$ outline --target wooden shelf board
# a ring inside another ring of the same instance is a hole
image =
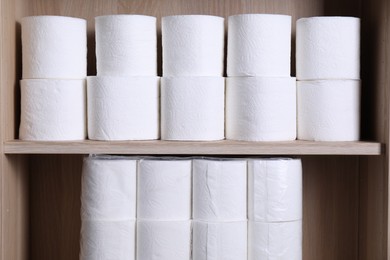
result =
[[[159,140],[151,141],[95,141],[91,140],[77,141],[31,141],[13,140],[4,142],[4,153],[7,154],[119,154],[160,155],[164,154],[175,155],[188,155],[192,154],[197,155],[381,155],[384,151],[384,147],[381,143],[361,141],[357,142],[322,142],[304,141],[272,142],[251,142],[224,140],[222,141],[197,142],[179,141],[163,141]]]

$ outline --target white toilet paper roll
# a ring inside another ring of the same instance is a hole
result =
[[[205,222],[193,221],[193,260],[247,260],[247,221],[231,222]]]
[[[136,241],[135,225],[136,225],[134,220],[129,220],[125,221],[82,221],[80,251],[80,260],[112,259],[135,260],[135,239]]]
[[[265,259],[270,260],[302,260],[302,222],[300,219],[299,221],[272,223],[253,222],[249,220],[248,227],[248,260],[261,260]]]
[[[296,83],[295,78],[247,77],[229,77],[226,82],[226,139],[253,141],[284,141],[296,139]]]
[[[22,36],[23,79],[43,78],[80,79],[87,77],[87,25],[86,20],[72,17],[54,16],[33,16],[29,17],[25,17],[21,19]]]
[[[104,158],[96,157],[89,157],[84,160],[82,178],[81,205],[81,220],[127,220],[136,218],[136,183],[137,161],[133,159],[127,159],[123,157],[108,157]]]
[[[161,140],[219,140],[224,139],[224,102],[225,98],[224,77],[169,77],[161,79]]]
[[[248,160],[248,219],[256,221],[269,222],[290,221],[302,219],[302,167],[300,159],[276,158],[269,159]]]
[[[312,17],[310,18],[302,18],[297,21],[296,38],[296,60],[297,80],[327,79],[360,79],[360,19],[353,17]]]
[[[197,220],[212,221],[238,221],[247,219],[247,211],[246,204],[247,194],[246,190],[247,186],[247,164],[246,160],[193,160],[193,218]]]
[[[186,221],[137,221],[137,260],[149,260],[153,259],[166,260],[191,260],[191,220]]]
[[[163,76],[222,76],[224,68],[224,18],[215,16],[203,15],[179,15],[177,16],[168,16],[162,18],[162,36],[163,58]]]
[[[319,81],[298,81],[297,85],[298,121],[298,139],[320,141],[355,141],[359,140],[360,130],[360,93],[361,89],[359,80],[323,80]]]
[[[140,15],[108,15],[106,16],[95,17],[96,37],[97,76],[157,76],[157,38],[156,17]]]
[[[100,140],[146,140],[159,138],[159,77],[101,77],[87,77],[88,93],[88,133],[89,139]]]
[[[173,160],[166,159],[166,160],[155,158],[157,159],[148,159],[139,161],[138,166],[138,189],[137,218],[149,220],[187,220],[191,218],[191,160]]]
[[[86,93],[85,80],[65,80],[43,79],[20,80],[21,88],[21,120],[19,134],[19,138],[23,140],[44,140],[48,141],[65,140],[83,140],[86,136]]]
[[[286,77],[290,76],[291,44],[291,16],[284,15],[264,14],[243,14],[239,15],[230,16],[228,20],[228,42],[227,65],[227,76],[254,76],[277,77]]]

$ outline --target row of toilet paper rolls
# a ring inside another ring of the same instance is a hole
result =
[[[23,79],[37,78],[78,79],[86,77],[87,61],[87,29],[86,20],[77,18],[54,16],[34,16],[22,18]],[[296,29],[296,67],[298,80],[334,79],[360,79],[360,19],[353,17],[313,17],[298,19]],[[227,76],[289,77],[291,62],[291,16],[270,14],[243,14],[228,17]],[[215,16],[201,15],[179,15],[163,17],[161,22],[162,38],[163,76],[223,76],[224,68],[224,18]],[[155,17],[139,15],[109,15],[95,18],[96,35],[97,76],[157,76],[157,26]]]
[[[280,141],[300,139],[322,141],[353,141],[359,139],[360,119],[360,80],[350,80],[295,81],[295,78],[237,77],[226,77],[226,92],[224,77],[163,77],[160,84],[160,77],[108,77],[94,76],[88,78],[88,91],[86,91],[85,80],[21,79],[21,120],[19,138],[25,140],[81,140],[86,138],[88,130],[88,138],[95,140],[150,140],[160,138],[164,140],[218,140],[225,139],[252,141]]]
[[[156,75],[156,17],[136,15],[110,15],[96,18],[96,37],[97,77],[88,77],[88,90],[85,94],[83,79],[86,75],[85,19],[49,16],[27,17],[22,20],[23,66],[20,139],[29,140],[81,140],[87,138],[97,140],[147,140],[154,139],[173,140],[200,140],[205,141],[227,139],[251,141],[284,141],[297,139],[324,141],[353,141],[359,139],[360,83],[358,79],[359,63],[359,18],[321,17],[299,19],[297,23],[297,44],[304,46],[301,51],[297,45],[297,79],[319,79],[299,81],[297,91],[294,78],[290,77],[291,17],[283,15],[246,14],[229,17],[227,85],[226,90],[226,109],[223,70],[223,17],[192,15],[164,17],[162,21],[163,61],[163,75],[160,92],[159,79]],[[310,64],[300,65],[300,60],[308,60]],[[354,35],[347,40],[347,32]],[[311,70],[307,77],[300,76]],[[335,44],[326,44],[336,39]]]
[[[300,159],[279,158],[257,159],[185,158],[145,158],[102,156],[92,156],[84,160],[82,180],[81,211],[82,226],[80,259],[86,260],[97,259],[152,259],[157,255],[159,260],[211,259],[222,260],[271,259],[275,258],[294,260],[302,259],[302,168]]]

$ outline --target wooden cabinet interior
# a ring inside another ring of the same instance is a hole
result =
[[[88,75],[95,75],[94,17],[99,15],[125,13],[144,14],[157,16],[159,23],[162,16],[180,14],[206,14],[226,16],[242,13],[276,13],[292,15],[293,21],[301,17],[324,15],[344,15],[362,17],[362,69],[361,74],[363,81],[362,106],[362,139],[383,143],[385,148],[381,155],[331,155],[304,155],[304,232],[303,251],[305,260],[354,259],[388,259],[388,176],[389,160],[387,150],[389,139],[389,119],[390,51],[390,2],[386,0],[248,0],[243,1],[227,0],[37,0],[0,0],[1,24],[0,123],[1,213],[0,260],[48,259],[78,259],[79,237],[80,180],[82,155],[44,155],[44,150],[37,155],[5,153],[6,143],[18,138],[20,92],[18,81],[21,77],[21,63],[20,18],[24,16],[49,14],[80,17],[88,19]],[[161,48],[159,48],[159,59],[161,64]],[[296,62],[292,52],[292,64]],[[293,75],[296,68],[292,65]],[[161,65],[158,70],[161,76]]]

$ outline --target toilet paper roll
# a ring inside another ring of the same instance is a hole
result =
[[[75,140],[83,140],[86,136],[86,93],[85,80],[66,80],[44,79],[29,79],[20,81],[21,87],[21,120],[19,134],[19,138],[23,140],[42,140],[46,141]]]
[[[106,16],[95,17],[96,37],[97,76],[157,76],[157,38],[156,17],[140,15],[108,15]]]
[[[148,159],[139,161],[138,166],[138,192],[137,215],[138,219],[155,220],[187,220],[191,218],[191,160],[157,159]]]
[[[196,140],[203,141],[224,139],[224,100],[225,98],[224,77],[171,77],[171,78],[161,78],[161,140]]]
[[[101,77],[87,77],[88,93],[88,133],[89,139],[98,140],[146,140],[159,138],[159,77]]]
[[[177,16],[168,16],[162,18],[162,37],[163,59],[163,76],[222,76],[224,68],[224,18],[215,16],[203,15],[179,15]]]
[[[360,19],[353,17],[313,17],[309,18],[302,18],[297,21],[296,38],[296,67],[298,80],[333,79],[360,79]]]
[[[80,260],[112,259],[118,259],[135,260],[135,220],[128,220],[126,221],[82,221],[81,231],[80,254]]]
[[[360,92],[361,90],[360,81],[356,80],[324,80],[320,81],[298,81],[297,85],[298,119],[298,139],[304,140],[325,141],[355,141],[359,140],[360,130]]]
[[[186,221],[138,221],[137,226],[137,260],[149,260],[153,259],[166,260],[191,260],[191,220]]]
[[[291,16],[284,15],[262,14],[243,14],[239,15],[230,16],[228,20],[228,42],[227,65],[227,76],[254,76],[277,77],[286,77],[290,76],[291,44]]]
[[[253,141],[284,141],[296,139],[296,83],[295,78],[285,77],[287,78],[243,77],[231,77],[227,78],[226,93],[226,139]]]
[[[231,222],[205,222],[193,221],[193,260],[247,260],[247,221]]]
[[[248,227],[248,260],[261,260],[265,259],[270,260],[302,260],[302,221],[271,223],[253,222],[249,220]]]
[[[86,20],[72,17],[54,16],[30,16],[21,19],[22,40],[23,78],[27,79],[42,78],[81,79],[86,77],[87,73],[87,24]]]
[[[244,160],[198,160],[193,160],[193,218],[197,220],[212,221],[235,221],[247,219],[247,211],[246,204],[247,194],[246,190],[247,186],[247,162]]]
[[[119,157],[109,157],[105,158],[93,157],[85,158],[83,165],[82,178],[81,205],[81,220],[127,220],[136,218],[136,183],[137,161],[133,159],[128,159]]]
[[[302,167],[300,159],[273,158],[269,159],[248,160],[248,219],[256,221],[269,222],[290,221],[302,219]]]

